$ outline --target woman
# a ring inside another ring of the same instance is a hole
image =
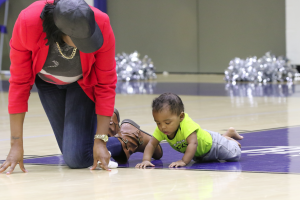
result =
[[[108,16],[95,8],[88,6],[84,0],[55,0],[53,1],[38,1],[32,4],[21,12],[15,24],[12,37],[10,43],[11,73],[9,95],[9,107],[11,130],[11,148],[6,160],[0,167],[0,173],[8,169],[7,174],[11,174],[18,163],[22,171],[26,172],[23,162],[23,123],[28,107],[27,103],[32,85],[36,84],[39,96],[55,135],[59,147],[66,163],[71,168],[84,168],[92,165],[92,169],[96,168],[97,162],[101,162],[101,167],[107,170],[110,157],[109,149],[112,155],[118,157],[122,156],[127,160],[130,154],[137,150],[137,148],[129,153],[124,139],[127,135],[118,134],[117,137],[111,137],[108,142],[107,135],[115,128],[120,126],[116,110],[114,116],[115,90],[117,79],[115,67],[115,40]],[[140,136],[149,137],[140,131]],[[132,130],[137,127],[131,126]],[[161,158],[160,153],[157,157]],[[118,132],[114,131],[114,135]]]

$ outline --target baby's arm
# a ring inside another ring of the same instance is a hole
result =
[[[188,144],[187,148],[183,157],[182,160],[177,161],[170,164],[169,167],[176,167],[185,166],[190,163],[190,162],[194,156],[197,149],[198,143],[197,138],[197,134],[198,133],[194,132],[188,136],[186,140]]]
[[[148,143],[145,149],[143,157],[143,161],[142,163],[138,163],[136,166],[136,168],[144,168],[144,169],[148,166],[154,166],[152,167],[156,166],[154,165],[150,162],[153,154],[159,143],[159,142],[156,138],[152,137]]]

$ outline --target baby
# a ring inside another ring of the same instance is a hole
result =
[[[203,129],[189,117],[187,113],[184,113],[184,106],[180,97],[172,93],[165,93],[153,100],[152,107],[152,112],[155,123],[156,121],[157,127],[150,141],[146,146],[143,157],[143,162],[136,165],[137,168],[145,168],[148,166],[155,166],[150,162],[154,151],[158,145],[162,140],[166,140],[174,150],[184,153],[182,159],[171,163],[168,167],[179,167],[188,165],[192,159],[197,162],[206,161],[226,160],[227,161],[238,161],[241,156],[241,145],[235,140],[240,140],[244,138],[236,132],[234,128],[230,128],[223,136],[216,132],[205,130]]]

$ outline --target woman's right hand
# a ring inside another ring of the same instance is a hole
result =
[[[1,173],[8,169],[9,170],[5,173],[7,174],[11,174],[14,170],[17,164],[19,164],[21,170],[26,173],[27,171],[24,166],[23,159],[24,152],[23,149],[23,145],[21,144],[14,144],[11,148],[9,153],[7,157],[5,162],[0,166],[0,173]]]
[[[154,165],[149,161],[144,161],[141,163],[139,163],[134,167],[138,168],[142,168],[146,169],[147,166],[155,167],[155,165]]]

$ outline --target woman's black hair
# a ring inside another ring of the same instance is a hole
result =
[[[159,112],[164,109],[168,108],[172,114],[175,114],[180,115],[183,111],[184,113],[184,107],[183,103],[181,99],[178,95],[171,93],[166,93],[162,94],[153,100],[152,105],[152,110],[155,112]]]
[[[51,45],[55,43],[56,42],[58,42],[60,45],[64,43],[62,36],[65,35],[63,32],[58,29],[54,22],[53,15],[53,11],[56,5],[59,0],[54,0],[54,2],[52,3],[47,2],[40,16],[40,17],[43,21],[43,30],[46,34],[46,39],[48,40],[46,44],[47,45]]]

